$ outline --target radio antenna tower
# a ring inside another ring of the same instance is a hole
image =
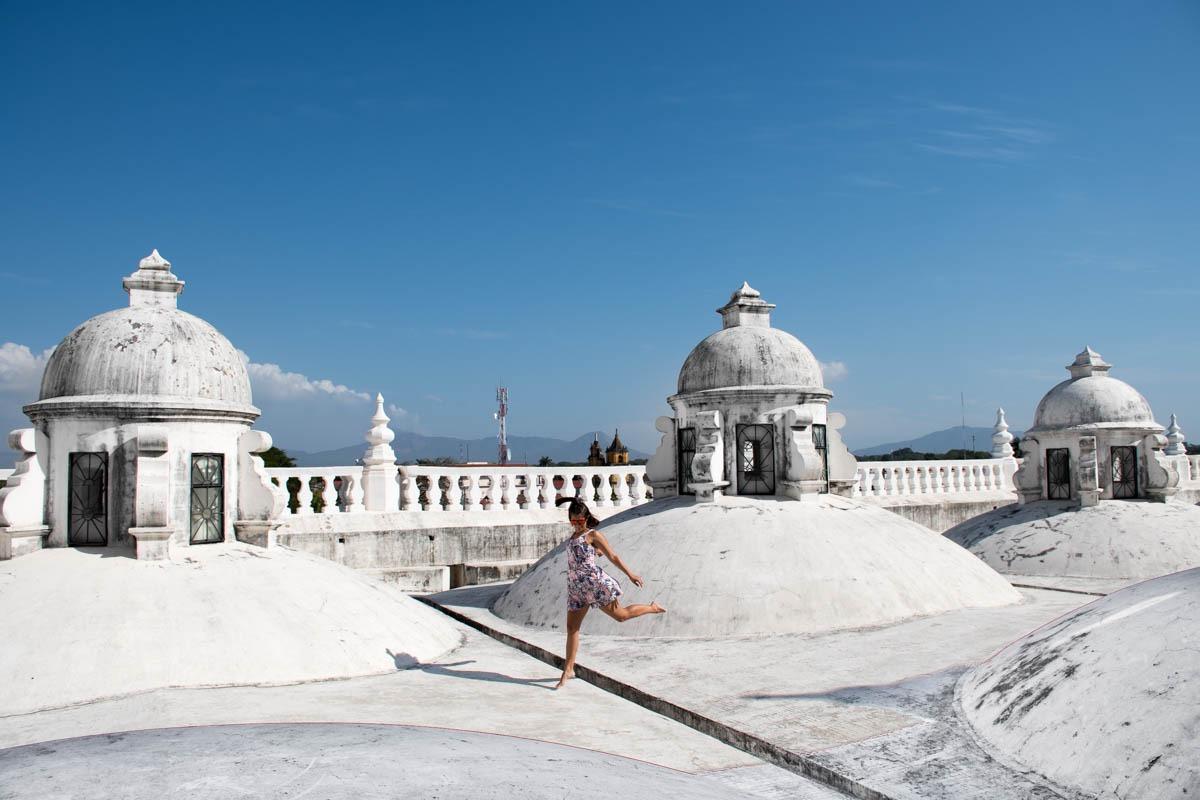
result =
[[[498,442],[498,464],[507,465],[510,459],[510,451],[507,443],[506,428],[506,419],[508,411],[508,391],[506,387],[497,387],[496,394],[496,399],[498,403],[498,411],[494,414],[494,418],[498,423],[499,427]]]

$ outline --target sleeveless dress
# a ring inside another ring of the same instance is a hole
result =
[[[585,533],[570,538],[567,543],[568,583],[568,609],[574,611],[594,606],[606,606],[623,594],[619,583],[603,571],[595,562],[595,548],[587,542]]]

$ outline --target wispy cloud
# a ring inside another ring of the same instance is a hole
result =
[[[495,340],[507,338],[508,333],[504,331],[500,331],[472,328],[457,327],[453,328],[442,328],[437,331],[440,336],[456,337],[474,340]]]
[[[900,188],[900,185],[892,181],[869,175],[853,174],[844,176],[844,180],[851,185],[862,188],[873,189],[895,189]]]
[[[1000,162],[1017,162],[1031,157],[1037,149],[1053,143],[1057,138],[1055,127],[1042,121],[1018,118],[995,109],[963,104],[940,102],[929,102],[924,104],[927,109],[938,117],[938,125],[926,131],[924,137],[913,143],[915,148],[924,152],[966,159]]]
[[[677,218],[695,218],[696,215],[672,209],[626,202],[589,199],[586,203],[608,209],[653,216],[663,216]]]
[[[848,369],[844,362],[838,361],[834,361],[826,362],[819,362],[823,377],[826,382],[835,382],[847,376],[848,374]]]

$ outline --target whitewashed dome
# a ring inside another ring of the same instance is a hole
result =
[[[730,302],[718,311],[723,317],[723,328],[700,342],[687,357],[679,373],[677,387],[680,394],[722,389],[773,387],[807,390],[825,391],[819,363],[807,346],[787,332],[770,327],[770,312],[775,306],[762,300],[760,293],[746,283],[732,295]]]
[[[660,499],[610,517],[600,528],[621,559],[646,582],[640,590],[607,562],[603,567],[623,584],[622,604],[658,602],[669,611],[620,625],[596,609],[584,620],[587,631],[627,636],[708,637],[785,634],[811,634],[892,624],[907,619],[971,607],[996,607],[1020,602],[1020,596],[1005,579],[959,546],[926,528],[884,509],[837,495],[820,495],[812,502],[770,497],[723,497],[719,503],[699,503],[689,496]],[[560,628],[564,622],[567,602],[566,551],[564,542],[529,569],[495,602],[494,611],[505,620],[532,627]]]
[[[1081,427],[1102,428],[1128,427],[1161,430],[1146,399],[1130,385],[1108,375],[1111,365],[1107,363],[1090,347],[1086,347],[1067,368],[1072,377],[1054,387],[1043,397],[1037,408],[1031,432]]]
[[[92,317],[73,330],[54,350],[43,373],[39,401],[29,408],[43,410],[91,405],[133,404],[220,411],[255,419],[259,411],[253,406],[250,380],[242,358],[231,342],[209,323],[176,307],[176,298],[184,286],[170,271],[170,264],[155,251],[139,263],[139,270],[123,282],[130,295],[130,305]]]
[[[1038,774],[1057,786],[1062,797],[1131,798],[1177,798],[1194,796],[1200,786],[1200,687],[1200,569],[1191,569],[1140,583],[1114,592],[1023,637],[965,675],[957,691],[964,715],[989,753],[1010,767]]]

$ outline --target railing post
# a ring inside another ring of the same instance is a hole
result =
[[[390,443],[394,438],[394,434],[388,426],[389,418],[384,411],[384,397],[377,393],[375,412],[371,420],[373,426],[364,437],[370,446],[363,457],[363,475],[364,505],[367,511],[377,512],[394,511],[399,508],[399,485],[396,479],[398,468],[395,463],[396,457]]]

